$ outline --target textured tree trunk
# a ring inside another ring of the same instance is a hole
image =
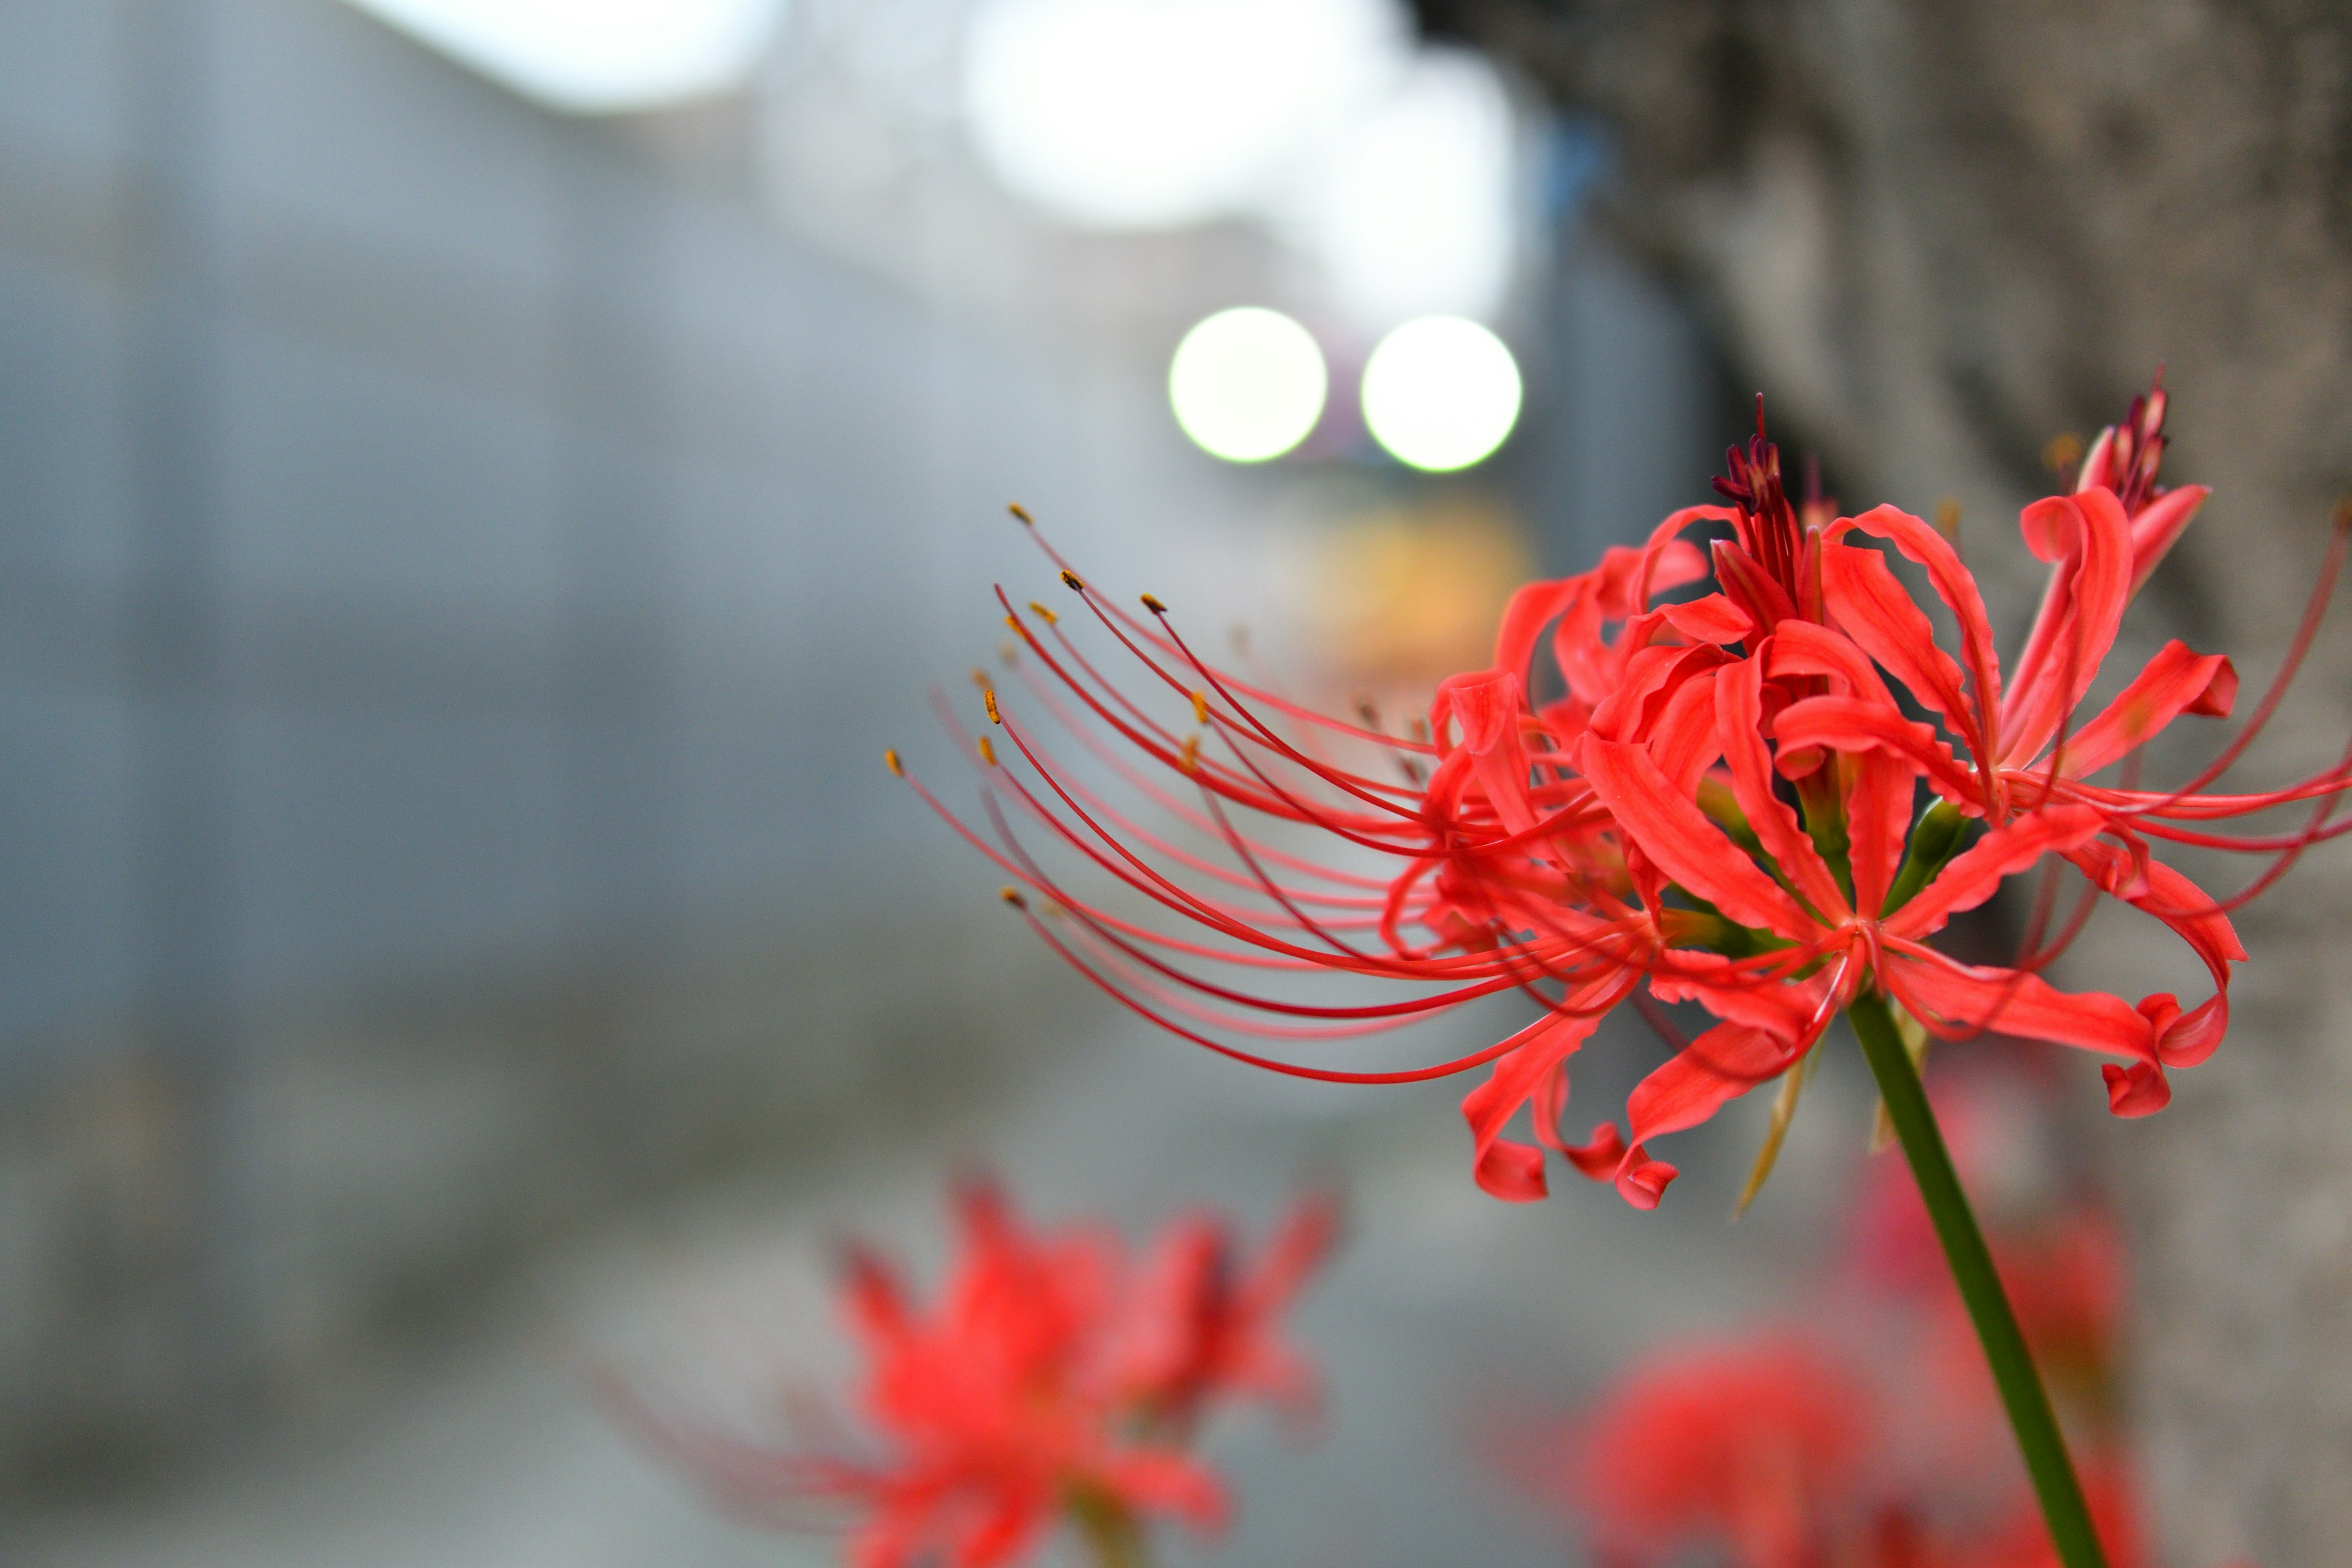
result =
[[[1606,120],[1622,153],[1607,221],[1634,253],[1677,279],[1715,319],[1742,375],[1765,390],[1783,437],[1816,448],[1852,497],[1927,511],[1948,496],[1963,506],[1963,541],[2013,639],[2039,569],[2015,542],[2015,509],[2047,485],[2038,458],[2049,438],[2110,421],[2160,363],[2176,400],[2168,479],[2209,482],[2217,494],[2135,611],[2133,634],[2235,655],[2252,702],[2278,660],[2325,547],[2331,507],[2352,476],[2352,14],[2320,0],[2134,5],[2126,0],[1788,0],[1783,4],[1422,0],[1424,24],[1510,58],[1560,104]],[[2352,1564],[2352,867],[2343,847],[2317,852],[2238,923],[2249,949],[2232,1036],[2211,1063],[2176,1077],[2175,1106],[2116,1140],[2137,1246],[2137,1415],[2168,1560],[2200,1568],[2247,1553],[2267,1568]],[[2352,726],[2352,615],[2337,614],[2245,778],[2275,781],[2329,761]],[[2077,984],[2198,990],[2149,934],[2106,912],[2068,961]]]

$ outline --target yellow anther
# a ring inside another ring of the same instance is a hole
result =
[[[984,735],[979,738],[978,744],[979,754],[986,764],[992,767],[998,765],[997,755],[990,739]]]
[[[1153,595],[1147,593],[1140,595],[1140,602],[1147,611],[1156,616],[1167,615],[1167,606]]]
[[[1182,742],[1180,757],[1180,765],[1187,774],[1194,773],[1198,769],[1199,736],[1188,735]]]
[[[984,693],[992,689],[992,680],[986,670],[976,666],[971,672],[971,677],[975,686]]]
[[[1058,624],[1058,616],[1056,613],[1034,599],[1029,604],[1028,607],[1049,625]]]
[[[2064,432],[2052,438],[2043,448],[2042,458],[2044,468],[2053,475],[2063,476],[2069,474],[2081,463],[2084,454],[2084,447],[2081,437],[2073,432]]]
[[[983,703],[988,716],[992,723],[1002,724],[1003,721],[992,689],[985,689],[983,693]]]
[[[1197,724],[1206,726],[1209,721],[1209,706],[1205,692],[1196,689],[1190,695]]]
[[[1016,909],[1025,910],[1027,906],[1024,897],[1014,886],[1007,885],[1001,889],[1000,897],[1007,904]]]
[[[894,776],[903,776],[904,771],[901,760],[895,749],[886,749],[885,755],[886,765]]]
[[[1961,505],[1957,497],[1947,496],[1938,500],[1934,526],[1948,541],[1958,541],[1961,517]]]
[[[1015,616],[1008,614],[1004,618],[1004,624],[1006,627],[1016,635],[1023,635],[1023,627]]]
[[[1024,506],[1017,502],[1010,502],[1008,506],[1008,511],[1025,526],[1034,526],[1034,519]]]
[[[1071,589],[1083,593],[1085,589],[1085,585],[1076,574],[1066,569],[1061,574],[1061,580]]]

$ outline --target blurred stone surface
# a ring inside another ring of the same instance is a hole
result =
[[[2141,602],[2134,636],[2177,635],[2236,656],[2253,692],[2275,666],[2325,546],[2330,507],[2352,474],[2352,14],[2316,0],[2247,5],[2100,0],[1419,1],[1425,26],[1507,55],[1564,107],[1605,120],[1621,154],[1608,213],[1619,240],[1702,300],[1786,439],[1821,451],[1835,489],[1922,512],[1957,498],[1972,565],[1992,584],[2002,633],[2021,629],[2035,574],[2007,520],[2045,481],[2035,458],[2052,437],[2111,420],[2159,363],[2176,396],[2170,479],[2212,484],[2216,498]],[[2140,1267],[2141,1405],[2155,1499],[2178,1562],[2324,1565],[2352,1559],[2352,1142],[2342,1131],[2352,1102],[2352,974],[2341,958],[2352,880],[2342,855],[2316,855],[2240,923],[2250,950],[2234,1036],[2213,1064],[2179,1078],[2176,1107],[2122,1141]],[[2328,761],[2352,722],[2352,637],[2338,616],[2245,779],[2279,780]],[[2103,916],[2071,963],[2078,981],[2110,984],[2155,964],[2143,935]]]

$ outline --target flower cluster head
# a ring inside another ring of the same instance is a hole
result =
[[[2020,531],[2050,579],[2024,642],[2004,665],[1978,584],[1947,532],[1890,505],[1847,516],[1786,493],[1779,451],[1763,432],[1730,453],[1717,503],[1685,508],[1582,574],[1523,586],[1504,612],[1492,666],[1444,679],[1423,721],[1392,734],[1369,709],[1351,721],[1318,713],[1203,660],[1157,598],[1127,612],[1052,555],[1079,609],[1143,677],[1141,697],[1121,687],[1053,609],[1003,594],[1023,692],[986,686],[978,755],[986,823],[969,826],[915,786],[1013,880],[1004,892],[1053,947],[1124,1004],[1177,1034],[1241,1060],[1328,1081],[1400,1082],[1486,1068],[1464,1102],[1479,1184],[1511,1201],[1546,1194],[1546,1149],[1648,1208],[1676,1173],[1646,1147],[1761,1082],[1782,1079],[1774,1138],[1794,1108],[1801,1067],[1837,1015],[1864,994],[1885,997],[1918,1044],[1999,1031],[2100,1054],[2112,1110],[2137,1117],[2168,1103],[2168,1072],[2205,1060],[2227,1032],[2231,966],[2245,959],[2228,912],[2269,886],[2306,846],[2352,826],[2330,818],[2352,760],[2280,789],[2220,794],[2215,788],[2269,717],[2313,636],[2345,543],[2343,518],[2294,645],[2252,721],[2196,775],[2168,789],[2139,785],[2139,750],[2179,718],[2229,716],[2238,683],[2230,659],[2171,641],[2087,713],[2128,604],[2205,501],[2203,487],[2158,485],[2167,398],[2160,383],[2090,447],[2073,489],[2026,507]],[[2060,991],[2042,975],[2102,899],[2125,902],[2176,932],[2210,976],[2202,998]],[[1570,1057],[1625,1002],[1663,1022],[1657,1004],[1696,1003],[1716,1019],[1638,1086],[1624,1112],[1574,1143],[1562,1132]],[[1467,1057],[1393,1072],[1335,1066],[1318,1052],[1507,991],[1540,1004],[1535,1022]],[[2044,884],[2012,964],[1968,964],[1934,945],[1948,921],[2039,867]],[[2181,846],[2267,857],[2250,886],[2216,898],[2158,855]],[[1284,977],[1327,971],[1398,984],[1390,1001],[1307,1003]],[[1958,638],[1948,647],[1895,569],[1897,557],[1921,574]],[[2311,816],[2284,832],[2231,830],[2238,820],[2305,801]],[[2072,917],[2053,918],[2062,863],[2080,875]],[[1105,769],[1134,795],[1115,799],[1088,783]],[[1063,859],[1040,858],[1032,829],[1060,844]],[[1537,1142],[1505,1136],[1527,1109]],[[1056,730],[1100,763],[1079,768]]]
[[[1059,1520],[1076,1525],[1106,1562],[1129,1561],[1150,1521],[1171,1517],[1199,1531],[1220,1527],[1229,1508],[1223,1483],[1187,1451],[1196,1426],[1223,1405],[1255,1399],[1300,1415],[1317,1405],[1313,1366],[1281,1334],[1283,1312],[1330,1249],[1338,1211],[1327,1198],[1303,1200],[1258,1258],[1244,1267],[1226,1224],[1205,1213],[1180,1219],[1144,1258],[1129,1258],[1116,1234],[1095,1226],[1030,1229],[993,1185],[971,1182],[957,1194],[961,1248],[938,1299],[927,1307],[911,1299],[895,1270],[867,1250],[850,1252],[841,1300],[866,1362],[849,1425],[803,1411],[801,1432],[785,1447],[657,1414],[625,1389],[618,1391],[640,1426],[730,1505],[761,1518],[797,1525],[846,1513],[855,1524],[848,1559],[861,1568],[897,1568],[919,1562],[975,1568],[1015,1562],[1036,1549]]]

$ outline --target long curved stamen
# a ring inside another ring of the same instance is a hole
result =
[[[2346,555],[2347,536],[2352,536],[2352,504],[2339,503],[2334,521],[2330,543],[2286,656],[2250,721],[2216,759],[2176,793],[2181,796],[2196,794],[2226,773],[2273,717],[2315,640]]]
[[[1101,742],[1090,730],[1077,723],[1052,696],[1051,688],[1024,670],[1021,673],[1024,688],[1090,755],[1157,808],[1204,836],[1214,837],[1214,828],[1209,818],[1134,767],[1124,755]],[[1384,891],[1391,884],[1384,879],[1338,868],[1261,844],[1258,853],[1270,863],[1338,886]],[[1134,818],[1106,806],[1106,817],[1114,817],[1124,826],[1134,826]],[[1071,786],[1091,803],[1101,804],[1099,797],[1073,780]],[[1225,868],[1226,876],[1239,876]],[[1139,835],[1146,830],[1136,825]]]
[[[1291,700],[1272,690],[1226,676],[1222,678],[1227,688],[1292,719],[1344,737],[1385,744],[1433,756],[1436,748],[1428,742],[1396,740],[1375,730],[1359,727]],[[1013,515],[1021,521],[1033,542],[1059,571],[1076,576],[1073,563],[1053,545],[1032,518],[1017,510]],[[1097,613],[1107,613],[1138,637],[1157,644],[1160,637],[1147,624],[1114,605],[1100,607]]]
[[[1414,815],[1384,796],[1351,781],[1320,772],[1312,759],[1306,757],[1244,709],[1214,673],[1185,647],[1178,641],[1183,656],[1220,696],[1235,708],[1243,721],[1256,731],[1262,746],[1380,811],[1412,821]],[[1172,690],[1189,698],[1190,689],[1150,657],[1106,612],[1090,589],[1073,574],[1067,578],[1103,626]],[[1375,785],[1375,789],[1390,789],[1393,786]]]
[[[1069,790],[1129,842],[1138,844],[1196,873],[1252,894],[1265,896],[1260,880],[1186,848],[1156,833],[1092,791],[1064,769],[1055,769]],[[1326,891],[1287,886],[1281,890],[1287,899],[1332,910],[1365,911],[1367,915],[1387,908],[1386,897]],[[1289,863],[1285,869],[1302,869],[1297,857],[1276,859],[1265,847],[1252,845],[1253,853],[1273,864]],[[1307,874],[1338,880],[1339,874],[1306,863]],[[1056,761],[1032,735],[1032,746],[1049,767]],[[1351,885],[1370,889],[1386,887],[1372,878],[1351,879]],[[1371,929],[1377,920],[1340,921],[1350,929]]]
[[[1117,1001],[1171,1033],[1229,1058],[1291,1076],[1334,1083],[1397,1084],[1422,1082],[1454,1075],[1492,1062],[1517,1047],[1519,1037],[1515,1036],[1462,1058],[1426,1067],[1386,1072],[1358,1072],[1316,1068],[1271,1058],[1240,1049],[1182,1026],[1113,985],[1058,940],[1033,912],[1023,910],[1033,931],[1057,954]]]

